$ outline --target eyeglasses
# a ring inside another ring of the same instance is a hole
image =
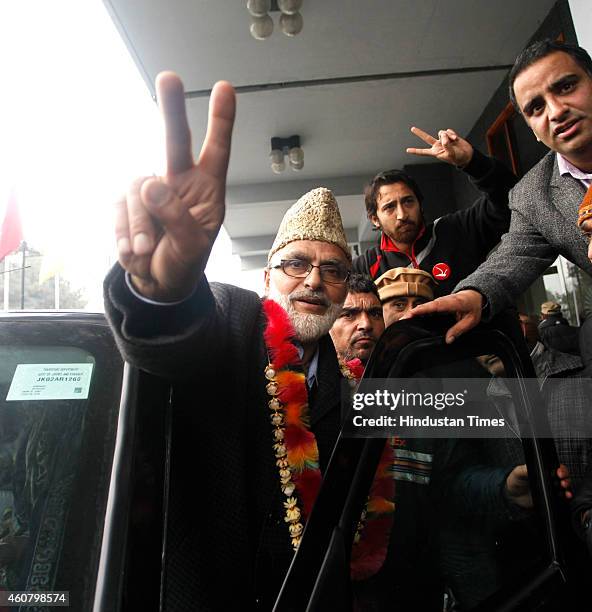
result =
[[[307,261],[298,259],[283,260],[277,265],[271,267],[277,269],[281,268],[286,275],[297,278],[304,278],[308,276],[313,268],[318,268],[322,280],[327,283],[332,284],[344,283],[349,277],[349,270],[343,265],[338,263],[334,264],[328,264],[314,265]]]

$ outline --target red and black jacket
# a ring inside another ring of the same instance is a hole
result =
[[[497,160],[487,157],[475,150],[472,160],[464,170],[471,178],[472,182],[483,194],[471,207],[446,214],[424,227],[413,244],[411,257],[398,250],[389,237],[382,233],[377,246],[369,249],[353,261],[353,271],[370,275],[374,280],[393,267],[413,267],[422,269],[434,275],[438,283],[435,292],[436,297],[451,293],[456,284],[473,272],[486,259],[488,254],[508,230],[510,221],[510,211],[508,207],[508,193],[518,180],[513,173]]]

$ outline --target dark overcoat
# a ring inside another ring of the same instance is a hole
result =
[[[156,306],[138,300],[126,289],[123,271],[116,265],[105,282],[106,312],[125,360],[138,367],[174,382],[174,418],[171,474],[166,611],[253,609],[271,607],[293,555],[284,515],[283,500],[275,461],[264,370],[268,362],[263,336],[264,322],[260,298],[254,293],[224,284],[202,282],[191,299],[175,306]],[[341,375],[331,340],[328,335],[320,341],[318,384],[312,391],[310,401],[311,427],[317,439],[321,468],[325,469],[339,429]]]

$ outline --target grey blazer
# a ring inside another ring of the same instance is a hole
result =
[[[562,255],[592,276],[592,265],[587,256],[587,241],[576,225],[578,208],[586,191],[581,183],[569,176],[560,176],[555,153],[550,151],[539,163],[526,174],[510,193],[509,205],[511,210],[511,220],[509,232],[503,236],[499,248],[473,273],[455,287],[455,292],[470,288],[476,289],[486,297],[490,304],[485,320],[511,305],[558,256]]]

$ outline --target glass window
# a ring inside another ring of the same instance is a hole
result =
[[[63,317],[50,320],[0,320],[0,589],[15,591],[58,590],[69,591],[71,609],[89,609],[92,601],[101,544],[118,410],[121,393],[122,364],[106,326],[67,320]]]

